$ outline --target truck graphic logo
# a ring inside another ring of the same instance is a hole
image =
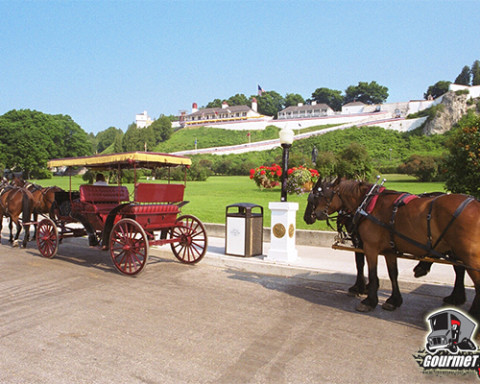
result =
[[[476,351],[477,347],[474,341],[471,340],[476,327],[476,324],[466,316],[456,310],[448,309],[432,314],[428,319],[431,331],[427,338],[426,348],[428,352],[435,353],[440,350],[447,350],[452,353],[456,353],[460,350],[465,351]]]
[[[426,337],[425,348],[417,353],[414,358],[422,369],[424,373],[433,373],[437,374],[446,373],[455,374],[473,372],[480,378],[480,352],[474,340],[475,336],[476,322],[460,311],[453,309],[444,309],[431,314],[426,320],[429,326],[430,330]]]

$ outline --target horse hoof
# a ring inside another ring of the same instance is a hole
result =
[[[12,246],[14,247],[18,247],[19,243],[18,244],[18,240],[16,240],[12,242]]]
[[[430,272],[421,266],[417,265],[414,269],[414,277],[417,278],[427,275]]]
[[[397,309],[397,306],[394,305],[390,303],[386,302],[382,305],[382,309],[389,311],[393,311]]]
[[[361,303],[357,305],[356,310],[356,311],[360,312],[365,313],[373,311],[374,308],[371,306]]]

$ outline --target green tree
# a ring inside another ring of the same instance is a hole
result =
[[[84,156],[92,153],[91,142],[86,132],[67,115],[49,115],[37,111],[25,110],[12,110],[0,117],[0,146],[3,150],[1,159],[6,167],[24,171],[26,178],[40,174],[45,174],[44,170],[48,159],[64,157]]]
[[[471,68],[472,82],[472,86],[480,85],[480,61],[478,60],[476,60],[473,64]]]
[[[153,130],[155,140],[155,144],[158,144],[159,142],[163,142],[169,139],[173,133],[173,130],[171,120],[166,116],[162,115],[156,120],[150,126]]]
[[[296,106],[300,103],[304,104],[305,102],[304,98],[300,95],[299,94],[287,93],[284,100],[284,104],[285,108],[292,106]]]
[[[233,96],[226,100],[229,106],[233,106],[250,105],[250,100],[243,94],[237,94]]]
[[[352,143],[340,152],[337,158],[337,172],[338,176],[363,180],[368,179],[373,169],[367,150],[363,145],[356,143]]]
[[[434,98],[434,99],[439,97],[447,92],[448,92],[451,82],[449,81],[438,81],[438,82],[431,86],[427,89],[426,93],[424,93],[424,99],[427,100],[430,96]]]
[[[461,119],[455,131],[449,147],[449,153],[446,159],[446,165],[445,169],[446,179],[446,189],[454,193],[463,193],[472,195],[479,199],[480,195],[480,116],[470,113]]]
[[[222,106],[222,100],[221,100],[217,98],[210,102],[206,105],[206,108],[221,108]]]
[[[441,166],[441,158],[436,156],[424,155],[419,155],[415,154],[410,156],[406,162],[399,167],[399,172],[414,176],[420,181],[425,182],[435,181],[439,179]]]
[[[138,151],[150,150],[154,147],[155,143],[155,136],[152,127],[150,126],[146,128],[137,128],[136,123],[131,123],[123,137],[122,142],[123,151],[127,152]]]
[[[457,77],[454,82],[456,84],[469,86],[471,82],[471,71],[469,67],[468,66],[464,66],[461,72]]]
[[[369,83],[365,82],[359,82],[357,86],[350,86],[346,89],[345,93],[344,104],[354,101],[358,101],[367,104],[379,104],[385,102],[388,97],[388,88],[380,85],[377,82],[373,81]]]
[[[312,99],[318,103],[324,103],[330,106],[334,111],[340,111],[343,103],[344,103],[344,98],[339,90],[335,90],[327,88],[317,88],[312,94]]]
[[[113,127],[109,127],[109,128],[103,131],[99,132],[96,136],[97,143],[97,147],[96,149],[98,153],[102,153],[107,148],[114,143],[115,140],[118,134],[123,135],[123,131],[120,129]]]
[[[258,106],[258,112],[264,115],[271,116],[276,116],[279,111],[283,109],[285,102],[283,97],[278,93],[274,91],[269,91],[260,96],[255,96],[257,100]]]

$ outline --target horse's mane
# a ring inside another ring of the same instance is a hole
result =
[[[340,194],[354,196],[359,196],[365,194],[365,191],[371,188],[372,184],[363,181],[344,179],[338,185],[338,190]]]

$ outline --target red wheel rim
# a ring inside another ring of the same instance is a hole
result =
[[[39,223],[36,236],[37,242],[37,246],[42,256],[48,258],[52,258],[56,255],[58,248],[59,239],[58,238],[58,231],[55,224],[49,219],[44,219]]]
[[[110,252],[112,260],[117,270],[126,275],[134,275],[142,271],[146,264],[148,259],[148,246],[147,237],[142,227],[136,221],[129,219],[123,219],[116,224],[112,230],[110,241]]]
[[[187,215],[180,217],[177,221],[176,226],[171,229],[171,238],[179,240],[171,244],[172,250],[177,259],[184,263],[191,264],[199,262],[205,254],[207,249],[207,237],[205,229],[202,223],[194,216]]]

